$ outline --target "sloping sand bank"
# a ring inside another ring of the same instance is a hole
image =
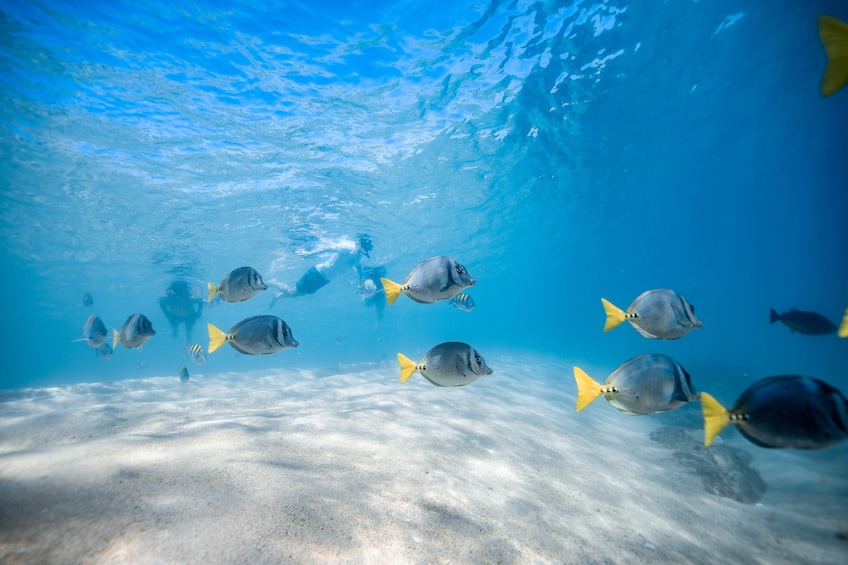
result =
[[[469,386],[450,390],[434,387],[417,375],[401,386],[395,368],[363,367],[324,377],[300,370],[195,376],[183,386],[175,376],[0,393],[0,563],[649,563],[844,563],[848,552],[848,451],[807,452],[764,450],[750,445],[734,431],[722,433],[726,441],[706,451],[700,444],[699,405],[651,417],[625,417],[601,399],[579,414],[574,412],[575,388],[569,362],[543,358],[487,358],[495,373]],[[585,368],[602,379],[609,370]]]

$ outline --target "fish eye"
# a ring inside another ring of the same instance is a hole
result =
[[[482,362],[482,358],[478,355],[476,356],[475,357],[475,361],[479,364],[483,363]]]
[[[456,269],[457,273],[462,274],[464,271],[464,269],[462,265],[457,265]]]

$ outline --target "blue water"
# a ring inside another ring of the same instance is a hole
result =
[[[223,348],[198,370],[209,373],[279,367],[338,367],[361,362],[393,362],[399,350],[415,357],[441,341],[467,341],[485,355],[542,353],[563,358],[563,386],[570,386],[570,364],[581,361],[609,368],[646,351],[670,354],[684,365],[700,386],[739,391],[759,377],[790,372],[815,376],[848,391],[848,340],[802,335],[768,323],[769,308],[817,311],[838,323],[848,300],[848,199],[844,171],[848,91],[823,99],[818,91],[825,60],[815,21],[820,12],[848,18],[848,7],[836,2],[677,1],[673,2],[218,2],[4,2],[0,11],[0,100],[2,215],[2,389],[173,374],[186,361],[183,332],[173,337],[157,298],[178,277],[201,289],[243,264],[255,267],[265,278],[291,284],[322,258],[305,254],[365,232],[375,245],[364,265],[384,265],[390,279],[399,280],[419,261],[442,253],[459,259],[479,283],[470,291],[478,307],[468,314],[446,304],[422,305],[403,297],[380,316],[362,301],[353,270],[312,295],[271,304],[271,290],[243,303],[206,306],[192,340],[206,345],[206,322],[227,329],[246,316],[274,313],[288,322],[301,347],[270,357],[248,357]],[[705,326],[676,342],[647,341],[626,325],[604,335],[602,295],[622,307],[650,288],[674,288],[692,302]],[[120,348],[106,361],[77,339],[88,315],[97,313],[111,330],[136,311],[148,316],[158,334],[139,351]],[[82,307],[83,292],[91,292],[95,305]]]

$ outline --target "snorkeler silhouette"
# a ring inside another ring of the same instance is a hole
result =
[[[160,297],[159,302],[162,310],[171,325],[174,337],[177,337],[179,323],[184,324],[186,333],[186,343],[191,343],[191,332],[196,321],[200,318],[205,298],[193,292],[189,283],[182,279],[175,279],[168,287]]]

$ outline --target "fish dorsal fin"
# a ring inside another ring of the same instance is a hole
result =
[[[707,393],[702,392],[701,396],[702,410],[704,419],[705,441],[705,446],[709,446],[717,435],[730,423],[730,416],[728,411],[713,397]]]
[[[578,388],[578,392],[576,406],[577,413],[582,410],[598,398],[601,394],[602,385],[593,379],[580,368],[575,366],[573,369],[574,376]]]
[[[837,92],[848,83],[848,24],[834,17],[822,14],[819,18],[819,36],[827,55],[827,64],[821,84],[821,92],[823,96],[829,96]]]

